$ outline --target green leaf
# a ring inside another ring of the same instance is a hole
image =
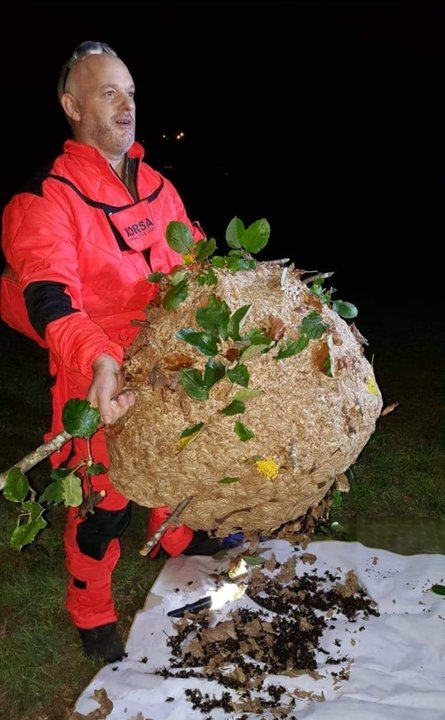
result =
[[[169,290],[164,297],[162,303],[164,308],[169,311],[175,309],[187,298],[188,294],[188,280],[189,279],[185,278],[176,285],[169,289]]]
[[[189,368],[185,369],[181,369],[179,373],[179,381],[182,385],[185,391],[191,398],[203,401],[207,400],[209,396],[208,390],[205,386],[200,371],[194,368]]]
[[[222,256],[213,256],[211,260],[211,264],[214,266],[218,268],[225,268],[226,266],[226,258]]]
[[[233,400],[230,404],[225,407],[221,412],[227,416],[231,416],[236,414],[240,414],[245,412],[245,407],[244,403],[238,400]]]
[[[236,341],[241,340],[240,331],[241,328],[252,308],[252,305],[248,304],[237,309],[230,317],[228,324],[228,334],[232,339]]]
[[[331,508],[333,509],[337,509],[342,506],[343,498],[343,493],[337,490],[333,492],[332,499]]]
[[[91,406],[88,400],[74,399],[68,401],[64,407],[62,415],[62,420],[65,431],[69,433],[74,437],[90,438],[98,428],[100,421],[100,414],[98,409]]]
[[[259,556],[255,555],[249,555],[243,554],[242,557],[246,564],[250,566],[259,566],[264,564],[265,560],[265,559]]]
[[[241,481],[240,480],[240,477],[233,477],[227,476],[218,481],[221,484],[230,484]]]
[[[69,468],[63,467],[62,468],[58,468],[54,470],[52,470],[50,475],[51,479],[56,480],[65,478],[73,472],[73,468]]]
[[[231,382],[239,385],[243,387],[247,387],[249,382],[250,375],[247,366],[243,364],[238,363],[234,368],[227,370],[227,375]]]
[[[202,286],[207,285],[211,286],[216,285],[218,281],[215,273],[211,267],[210,267],[200,272],[195,275],[195,281],[198,286]]]
[[[213,293],[209,298],[207,305],[198,309],[195,316],[198,324],[205,330],[220,337],[224,340],[228,338],[228,324],[230,316],[230,310],[226,302],[219,300]]]
[[[262,344],[266,344],[270,345],[274,342],[272,338],[266,335],[265,331],[259,328],[251,328],[245,337],[251,344],[257,345]]]
[[[257,389],[253,389],[245,388],[247,389],[240,390],[235,393],[233,400],[235,400],[243,402],[260,396],[264,394],[264,391]]]
[[[34,501],[27,501],[22,504],[21,509],[23,512],[29,514],[31,522],[37,520],[43,513],[45,508],[38,502]]]
[[[43,502],[58,504],[64,502],[66,507],[71,506],[76,507],[80,505],[82,501],[82,491],[81,480],[73,469],[65,468],[62,468],[52,471],[51,476],[55,481],[47,486],[43,493],[40,495],[39,500]],[[100,463],[90,466],[90,474],[102,474],[107,469]],[[91,473],[91,468],[100,470],[100,472],[95,472]]]
[[[14,467],[8,472],[6,483],[3,490],[4,497],[9,501],[17,503],[23,501],[29,492],[29,484],[26,477],[20,468]]]
[[[201,262],[205,260],[215,252],[216,248],[216,240],[211,237],[208,241],[204,240],[198,242],[195,246],[195,259],[197,262]]]
[[[438,595],[445,596],[445,587],[444,585],[436,584],[431,587],[431,591]]]
[[[225,238],[228,246],[234,249],[241,249],[241,241],[244,235],[245,231],[245,227],[243,222],[238,218],[234,217],[230,222],[226,229]]]
[[[315,310],[305,316],[300,326],[300,332],[307,335],[311,339],[319,339],[324,333],[328,329],[328,325],[323,323],[321,315]]]
[[[31,543],[35,538],[39,531],[46,527],[47,523],[41,516],[36,520],[19,526],[13,531],[10,542],[13,548],[19,550],[25,545]]]
[[[257,253],[267,245],[270,235],[270,226],[267,220],[263,218],[251,224],[244,233],[241,243],[246,250],[251,253]]]
[[[192,328],[184,328],[176,333],[176,337],[186,342],[196,348],[205,355],[211,357],[215,356],[218,352],[217,338],[213,335],[206,333],[198,332]]]
[[[284,343],[280,348],[275,358],[275,359],[279,360],[287,358],[295,355],[300,353],[304,349],[308,346],[309,342],[309,337],[305,334],[301,334],[297,341],[292,341],[287,337]]]
[[[65,507],[78,507],[82,502],[83,498],[81,480],[75,473],[72,473],[63,479],[63,491]]]
[[[177,271],[170,276],[171,284],[172,286],[176,286],[181,282],[184,280],[188,280],[188,279],[190,275],[188,268],[184,268]]]
[[[188,227],[184,223],[177,221],[171,221],[168,225],[166,231],[166,236],[168,244],[171,248],[182,255],[186,255],[190,253],[194,245],[193,237]]]
[[[64,499],[64,487],[63,480],[64,479],[60,478],[55,481],[49,484],[39,498],[41,502],[60,504]]]
[[[234,431],[238,436],[243,443],[251,439],[255,436],[255,433],[249,429],[242,423],[240,421],[236,421],[234,427]]]
[[[225,372],[226,368],[221,362],[211,359],[207,361],[205,368],[203,383],[206,388],[209,389],[218,382],[225,376]]]
[[[232,272],[237,272],[237,271],[253,269],[256,267],[256,261],[252,259],[235,257],[229,257],[227,261],[227,268]]]
[[[342,317],[346,319],[350,319],[355,318],[358,314],[358,310],[356,306],[351,303],[345,301],[339,300],[335,300],[332,304],[332,309],[336,312]]]
[[[92,464],[87,466],[87,470],[89,475],[94,476],[106,473],[108,469],[101,463],[94,463]]]
[[[189,437],[199,432],[204,426],[204,422],[200,422],[187,428],[181,433],[180,438],[184,438]]]
[[[251,344],[241,351],[240,356],[243,360],[247,360],[271,349],[269,344]]]
[[[149,282],[154,283],[158,283],[163,278],[168,276],[165,273],[161,272],[157,272],[153,273],[150,273],[147,278]]]

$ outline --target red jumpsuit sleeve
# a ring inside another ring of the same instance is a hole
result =
[[[69,215],[69,211],[50,198],[27,193],[22,193],[15,196],[5,210],[3,220],[3,247],[6,259],[18,275],[23,290],[33,282],[49,282],[58,283],[65,287],[65,292],[74,311],[49,323],[46,328],[45,339],[49,348],[69,369],[79,372],[88,378],[92,378],[92,363],[101,353],[108,353],[121,363],[123,358],[123,350],[121,346],[111,341],[107,334],[86,314],[83,304],[76,249],[78,240],[74,224]]]

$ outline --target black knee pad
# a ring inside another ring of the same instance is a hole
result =
[[[129,524],[131,517],[131,506],[129,502],[126,507],[121,510],[103,510],[96,507],[93,515],[89,515],[77,528],[76,541],[79,548],[82,553],[96,560],[101,560],[104,556],[110,541],[121,536]]]

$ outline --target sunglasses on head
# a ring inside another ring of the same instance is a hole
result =
[[[69,73],[78,60],[90,55],[106,53],[117,57],[117,53],[108,45],[104,43],[91,41],[85,41],[78,46],[73,52],[68,61],[64,64],[59,83],[59,98],[66,92],[66,84]]]

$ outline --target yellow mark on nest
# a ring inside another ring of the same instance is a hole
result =
[[[279,472],[279,465],[270,457],[258,460],[255,462],[258,472],[266,476],[267,479],[272,479],[276,478]]]
[[[188,253],[183,256],[183,261],[186,266],[193,264],[194,260],[192,254]]]
[[[378,396],[380,393],[377,385],[374,378],[370,376],[367,380],[367,388],[369,392],[373,395]]]

